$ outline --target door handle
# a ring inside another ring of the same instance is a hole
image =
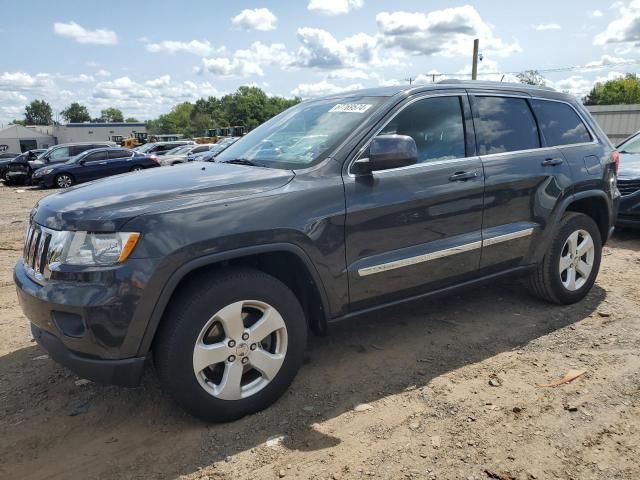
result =
[[[477,171],[468,172],[460,171],[462,172],[457,172],[452,175],[449,177],[449,181],[465,181],[473,179],[479,176]]]
[[[563,163],[563,158],[559,158],[555,157],[557,158],[549,158],[545,159],[542,163],[542,166],[555,166],[559,165]]]

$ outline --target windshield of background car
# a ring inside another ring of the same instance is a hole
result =
[[[156,146],[156,144],[151,143],[147,143],[147,144],[140,146],[135,149],[141,153],[146,153],[150,150]]]
[[[304,102],[285,111],[266,122],[227,148],[216,157],[216,161],[248,160],[261,166],[296,169],[306,168],[323,159],[344,141],[351,132],[364,121],[388,99],[384,97],[351,96],[342,98],[335,98]]]
[[[640,154],[640,135],[636,135],[636,136],[628,140],[619,146],[618,150],[623,153]]]

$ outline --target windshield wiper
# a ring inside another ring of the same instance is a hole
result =
[[[236,159],[228,160],[220,162],[221,163],[234,164],[252,166],[262,167],[266,166],[263,164],[259,164],[247,159],[241,158]]]

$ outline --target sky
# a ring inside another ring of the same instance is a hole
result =
[[[312,97],[365,87],[428,82],[449,76],[462,78],[471,71],[473,38],[480,38],[480,79],[514,81],[514,73],[530,69],[558,71],[543,73],[550,86],[582,97],[597,82],[640,70],[640,0],[611,1],[595,0],[480,1],[396,0],[306,0],[172,1],[136,2],[113,0],[106,2],[67,0],[0,0],[4,20],[0,24],[0,127],[17,118],[23,118],[24,106],[34,99],[44,99],[52,105],[55,117],[74,100],[87,106],[95,118],[103,108],[115,107],[140,120],[153,119],[179,102],[234,92],[241,85],[256,85],[271,95]]]

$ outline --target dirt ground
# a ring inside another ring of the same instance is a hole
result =
[[[311,339],[307,361],[288,393],[270,409],[227,425],[206,425],[181,412],[161,391],[150,365],[140,388],[126,389],[79,383],[75,375],[52,362],[30,338],[28,323],[19,309],[11,276],[13,266],[21,252],[25,220],[35,202],[49,191],[0,186],[0,479],[138,479],[173,478],[191,479],[290,478],[315,479],[405,478],[428,479],[640,479],[640,232],[619,232],[605,249],[602,268],[596,285],[585,301],[570,307],[551,306],[531,298],[522,284],[511,281],[480,287],[446,298],[415,303],[335,326],[326,337]],[[571,383],[555,388],[537,387],[563,376],[569,369],[585,369],[587,373]]]

